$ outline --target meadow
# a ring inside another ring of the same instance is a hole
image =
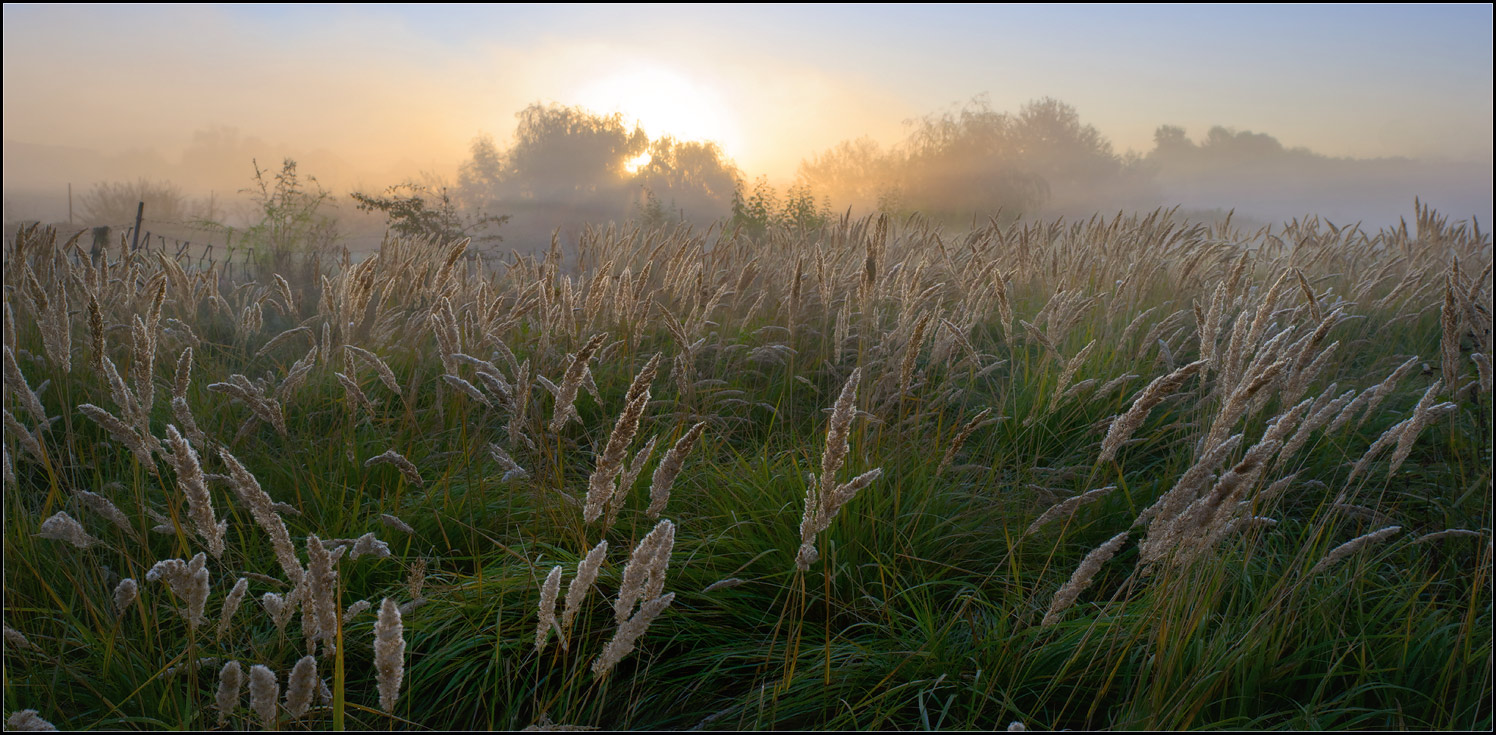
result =
[[[459,242],[388,241],[370,258],[307,247],[233,272],[123,245],[93,255],[56,230],[25,228],[5,242],[4,692],[8,729],[49,724],[68,729],[564,729],[1490,729],[1492,725],[1491,244],[1489,234],[1420,206],[1412,222],[1379,232],[1307,218],[1259,230],[1184,222],[1167,211],[1075,221],[988,222],[957,232],[919,217],[844,219],[813,228],[597,227],[539,253],[483,262]]]

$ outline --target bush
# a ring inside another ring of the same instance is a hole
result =
[[[81,208],[85,224],[97,226],[125,226],[133,224],[139,203],[145,203],[144,215],[156,221],[179,222],[186,220],[191,216],[188,200],[177,186],[165,181],[154,182],[141,178],[133,182],[106,182],[95,184],[92,189],[81,197]]]
[[[386,214],[387,229],[400,236],[447,243],[464,238],[470,238],[479,243],[497,243],[503,240],[502,236],[488,230],[501,226],[511,218],[507,215],[497,216],[483,210],[463,214],[446,186],[439,186],[435,189],[415,182],[404,182],[387,188],[381,197],[355,192],[350,195],[360,211],[377,211]]]

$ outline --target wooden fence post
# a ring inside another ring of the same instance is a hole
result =
[[[132,237],[131,250],[133,252],[137,249],[140,235],[143,213],[144,202],[142,200],[138,205]]]

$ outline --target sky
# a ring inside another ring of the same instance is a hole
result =
[[[867,136],[886,144],[899,140],[910,119],[951,109],[983,94],[995,110],[1015,111],[1026,101],[1048,96],[1070,104],[1121,151],[1147,152],[1158,125],[1178,125],[1198,140],[1214,124],[1259,132],[1330,156],[1491,159],[1493,134],[1492,5],[1232,6],[465,6],[138,6],[5,5],[4,10],[4,139],[9,143],[80,148],[113,156],[134,152],[176,161],[200,130],[228,127],[286,152],[342,161],[348,177],[377,180],[417,170],[453,172],[475,137],[487,133],[503,144],[514,128],[514,113],[537,100],[580,105],[639,121],[651,135],[717,140],[747,175],[788,182],[801,160],[845,140]]]

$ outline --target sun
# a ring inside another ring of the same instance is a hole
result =
[[[621,113],[627,124],[638,123],[652,139],[668,135],[679,141],[716,142],[729,157],[736,153],[740,142],[738,126],[729,114],[726,100],[711,86],[677,71],[653,64],[634,64],[586,83],[574,95],[577,104],[596,113]],[[628,162],[629,171],[635,171],[649,161],[647,154]]]
[[[652,159],[652,155],[647,151],[624,162],[624,168],[630,174],[636,174],[640,169],[649,164]]]

